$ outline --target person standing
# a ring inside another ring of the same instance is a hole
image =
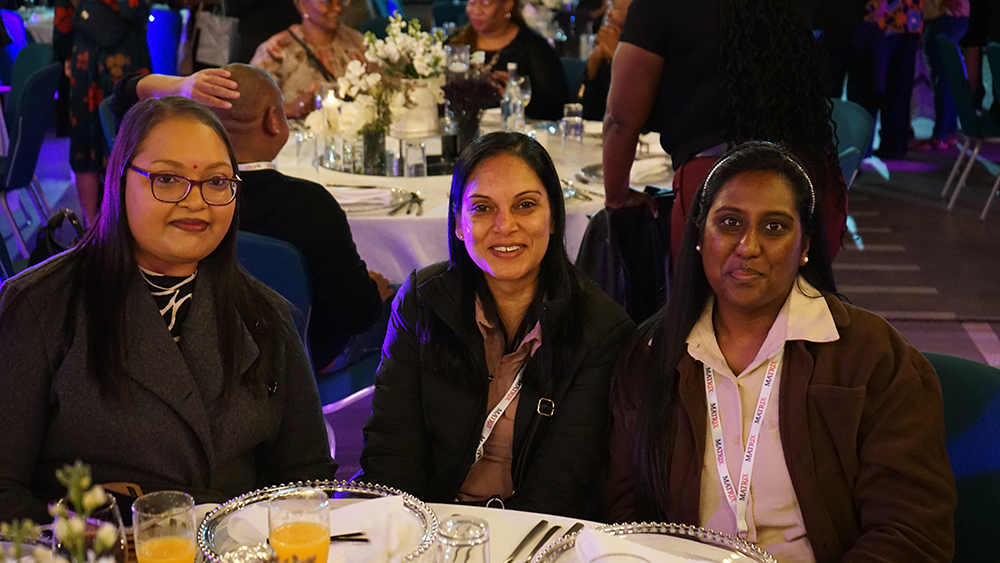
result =
[[[71,120],[70,161],[75,177],[76,189],[86,223],[92,225],[97,214],[101,197],[101,177],[107,161],[105,140],[98,113],[99,106],[105,96],[110,96],[118,79],[131,72],[149,72],[151,65],[145,33],[150,9],[150,0],[55,0],[55,13],[53,43],[58,59],[64,61],[66,74],[70,82],[70,112]]]

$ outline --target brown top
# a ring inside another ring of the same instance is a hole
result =
[[[514,424],[519,397],[515,396],[495,425],[492,432],[484,444],[484,454],[481,460],[471,468],[458,494],[458,501],[481,501],[496,496],[506,499],[513,494],[512,475],[511,471]],[[486,361],[491,379],[489,386],[487,409],[492,411],[510,389],[521,366],[541,345],[541,328],[539,322],[528,332],[516,350],[509,354],[504,354],[505,343],[502,332],[487,319],[481,303],[477,297],[476,304],[476,318],[478,327],[484,339]]]

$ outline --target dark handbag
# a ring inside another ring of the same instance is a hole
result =
[[[113,8],[99,0],[79,0],[73,16],[73,22],[74,30],[82,33],[86,40],[104,49],[110,49],[120,44],[129,30],[130,24]]]
[[[85,230],[73,212],[67,208],[54,213],[38,231],[36,235],[35,246],[29,257],[29,266],[33,266],[74,246],[84,234]],[[75,234],[69,247],[64,245],[57,240],[57,235],[65,220],[69,220],[69,224],[74,229]]]

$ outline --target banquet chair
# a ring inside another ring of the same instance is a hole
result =
[[[873,139],[875,127],[875,122],[870,113],[857,103],[833,97],[832,121],[835,127],[835,136],[837,143],[837,149],[842,171],[848,189],[856,177]]]
[[[4,9],[0,11],[0,18],[11,42],[4,47],[5,55],[0,58],[0,82],[6,85],[11,85],[11,74],[14,63],[20,52],[28,43],[27,33],[21,15],[12,10]]]
[[[14,271],[11,259],[4,240],[0,240],[0,286],[5,281],[14,275]]]
[[[103,99],[99,106],[98,111],[100,123],[109,153],[113,148],[117,130],[115,116],[111,106],[113,98],[109,96]]]
[[[0,205],[7,220],[10,224],[21,254],[26,258],[31,255],[8,204],[8,196],[16,190],[24,188],[28,193],[43,223],[50,213],[37,185],[33,186],[35,169],[45,133],[50,123],[54,105],[54,96],[62,70],[62,64],[53,63],[33,73],[27,80],[20,100],[11,119],[7,122],[10,140],[10,145],[7,157],[0,157]]]
[[[55,62],[55,52],[51,44],[31,44],[20,50],[18,56],[14,62],[9,84],[11,88],[5,110],[5,118],[9,125],[23,95],[25,85],[29,77],[35,72],[54,62]]]
[[[1000,96],[1000,43],[993,41],[985,45],[985,53],[992,76],[992,90],[994,98],[993,105],[993,109],[1000,108],[1000,101],[997,96]],[[985,219],[986,214],[996,195],[1000,184],[1000,175],[994,184],[980,218]],[[993,116],[1000,115],[994,110]]]
[[[946,445],[958,492],[958,502],[955,518],[956,547],[954,561],[958,563],[995,560],[997,548],[982,540],[996,533],[995,527],[1000,521],[1000,370],[974,361],[944,354],[923,352],[938,374],[943,393]]]
[[[285,298],[296,310],[291,312],[300,336],[306,343],[306,332],[312,301],[312,290],[306,262],[300,250],[289,242],[279,239],[245,231],[239,231],[237,235],[237,254],[240,265],[250,274]]]
[[[1000,123],[988,113],[976,107],[959,48],[955,43],[943,35],[935,37],[942,55],[946,77],[952,93],[960,124],[960,131],[966,138],[940,196],[945,198],[970,144],[974,141],[973,150],[952,193],[947,209],[952,209],[973,165],[978,157],[983,142],[994,143],[1000,142]],[[985,220],[986,214],[993,199],[991,195],[979,218]],[[991,194],[996,192],[1000,181],[1000,176],[993,185]]]
[[[454,23],[457,28],[469,22],[468,16],[465,11],[466,3],[461,0],[438,0],[433,3],[431,8],[433,17],[434,25],[440,27],[445,23]]]

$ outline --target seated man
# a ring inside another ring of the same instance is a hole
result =
[[[345,213],[327,190],[315,182],[286,176],[277,171],[272,163],[287,140],[289,132],[283,108],[284,102],[281,92],[267,72],[246,64],[233,64],[221,69],[208,69],[187,77],[152,75],[128,75],[118,82],[115,92],[118,115],[140,99],[182,94],[212,107],[223,123],[234,147],[243,184],[239,196],[240,229],[288,241],[299,249],[305,257],[313,290],[313,304],[308,328],[309,348],[316,372],[325,372],[344,349],[351,335],[362,333],[372,327],[379,318],[385,301],[392,297],[387,280],[378,273],[369,271],[357,252]]]

